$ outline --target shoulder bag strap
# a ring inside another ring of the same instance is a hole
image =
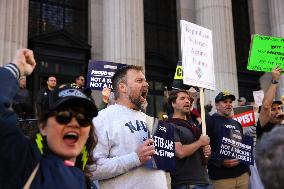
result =
[[[30,186],[38,170],[40,163],[38,163],[36,167],[35,167],[33,171],[29,177],[23,188],[24,189],[30,189]]]

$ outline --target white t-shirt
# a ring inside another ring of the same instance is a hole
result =
[[[140,163],[138,155],[135,152],[139,145],[143,143],[147,139],[149,134],[146,119],[146,115],[140,111],[133,110],[121,105],[115,104],[99,112],[98,116],[93,119],[93,121],[98,138],[98,143],[95,149],[94,154],[95,159],[97,160],[95,170],[93,173],[93,179],[99,180],[100,189],[128,189],[167,189],[167,185],[165,173],[164,171],[147,168]]]

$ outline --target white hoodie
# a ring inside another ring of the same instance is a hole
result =
[[[167,185],[165,173],[164,171],[147,168],[141,164],[137,153],[135,152],[139,145],[143,143],[144,140],[148,139],[148,132],[146,120],[146,115],[140,111],[133,110],[121,105],[115,104],[99,112],[98,116],[93,119],[94,124],[98,138],[98,143],[95,149],[94,154],[95,159],[97,159],[95,170],[93,173],[93,179],[99,180],[99,184],[101,189],[145,189],[167,189]]]

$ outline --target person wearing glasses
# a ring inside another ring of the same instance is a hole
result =
[[[128,188],[143,189],[167,189],[167,183],[165,171],[147,167],[146,165],[151,159],[155,152],[153,144],[154,140],[151,138],[146,118],[148,116],[141,111],[142,106],[146,99],[148,91],[148,84],[142,71],[142,67],[132,65],[128,65],[116,71],[112,79],[113,89],[116,104],[110,106],[100,111],[97,117],[93,119],[93,123],[96,129],[98,136],[98,144],[94,152],[94,156],[97,164],[92,179],[99,180],[100,189],[124,189]]]
[[[17,79],[21,76],[26,76],[31,74],[36,65],[32,51],[27,49],[22,49],[17,51],[13,62],[8,64],[0,69],[0,141],[1,145],[0,152],[0,189],[7,189],[26,188],[35,189],[60,189],[64,188],[73,189],[86,189],[91,187],[88,184],[88,177],[91,171],[89,165],[94,163],[92,156],[92,152],[97,142],[97,138],[92,125],[92,118],[97,115],[97,107],[80,91],[73,88],[62,88],[53,90],[50,95],[49,106],[41,114],[38,120],[39,132],[34,142],[25,137],[17,125],[18,116],[11,108],[12,100],[19,89]]]

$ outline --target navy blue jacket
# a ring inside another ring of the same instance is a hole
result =
[[[69,167],[64,165],[64,161],[55,155],[50,154],[48,155],[41,155],[34,142],[25,137],[18,126],[18,117],[15,112],[11,108],[12,100],[18,91],[19,89],[17,80],[10,70],[4,68],[0,68],[0,189],[19,189],[23,187],[31,173],[40,161],[40,166],[34,179],[31,186],[31,189],[87,189],[85,177],[82,171],[76,167]]]
[[[218,155],[218,145],[220,145],[219,140],[220,142],[222,137],[220,134],[223,127],[228,127],[226,126],[233,127],[230,129],[235,130],[239,130],[241,134],[243,131],[242,127],[240,123],[231,118],[227,118],[216,113],[211,116],[206,116],[206,123],[208,136],[210,137],[211,155],[211,157],[208,162],[208,170],[209,178],[215,180],[231,178],[234,178],[239,176],[243,174],[243,173],[250,172],[249,167],[249,166],[240,162],[237,166],[228,168],[223,165],[222,166],[223,160],[219,159],[217,153]]]

